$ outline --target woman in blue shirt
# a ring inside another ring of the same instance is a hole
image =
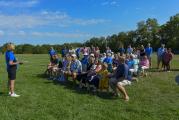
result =
[[[15,50],[15,48],[14,44],[10,43],[7,45],[7,50],[5,54],[7,68],[8,76],[8,86],[10,91],[9,94],[11,97],[19,97],[20,95],[15,94],[14,89],[15,82],[16,76],[17,65],[20,64],[22,64],[22,62],[19,62],[17,61],[13,51]]]

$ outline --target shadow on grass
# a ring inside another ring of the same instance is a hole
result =
[[[45,74],[37,74],[36,77],[39,78],[44,78],[44,79],[49,77]]]
[[[156,69],[158,68],[151,68],[148,70],[146,71],[153,72],[165,72],[167,71]],[[179,69],[171,69],[170,71],[172,72],[173,71],[179,71]]]
[[[163,72],[163,71],[156,68],[151,68],[146,71],[150,72]]]
[[[44,74],[37,74],[38,79],[39,78],[42,78],[47,81],[44,82],[44,84],[52,84],[57,85],[64,86],[64,89],[66,89],[70,90],[75,93],[80,94],[87,94],[97,96],[100,98],[105,99],[116,99],[116,97],[114,97],[113,98],[112,93],[106,92],[92,92],[91,90],[89,91],[88,92],[87,88],[82,88],[80,89],[78,84],[75,84],[72,80],[64,81],[66,82],[61,82],[54,80],[48,80],[48,76]]]
[[[111,93],[103,92],[92,92],[92,90],[88,91],[87,88],[83,87],[85,88],[79,88],[79,85],[78,84],[74,84],[74,82],[69,80],[65,82],[62,82],[54,81],[52,82],[56,85],[59,85],[64,86],[64,89],[68,89],[75,93],[80,94],[88,94],[93,96],[97,96],[103,99],[114,99],[114,98]]]
[[[7,93],[1,92],[0,93],[0,97],[3,96],[8,96]]]
[[[179,71],[179,69],[171,69],[171,71]]]

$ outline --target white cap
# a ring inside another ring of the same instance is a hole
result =
[[[73,54],[70,56],[75,57],[76,57],[76,54]]]
[[[135,59],[137,58],[137,55],[133,54],[130,55]]]
[[[95,57],[93,53],[89,55],[92,57]]]
[[[86,52],[82,55],[88,55],[88,53]]]
[[[111,53],[107,53],[108,57],[109,56],[113,55]]]

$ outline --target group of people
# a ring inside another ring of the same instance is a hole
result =
[[[157,62],[157,66],[158,70],[161,62],[162,64],[162,70],[170,72],[170,67],[171,61],[173,58],[173,54],[171,48],[167,48],[169,49],[165,48],[165,46],[163,43],[159,49],[158,48],[157,55],[157,59],[158,57]]]
[[[59,57],[56,51],[52,47],[49,51],[50,58],[50,62],[48,65],[46,72],[49,76],[49,79],[57,80],[63,82],[68,81],[69,77],[72,79],[75,84],[78,83],[80,89],[84,87],[88,90],[93,90],[94,92],[98,90],[101,91],[109,91],[111,88],[113,95],[117,96],[119,91],[124,95],[124,99],[127,101],[130,99],[126,91],[125,86],[130,85],[132,81],[137,80],[137,76],[147,76],[147,69],[152,68],[152,56],[153,50],[149,43],[146,48],[142,45],[138,48],[132,48],[130,44],[125,51],[124,47],[119,48],[119,53],[114,53],[108,46],[105,52],[101,54],[99,47],[86,47],[79,48],[75,50],[62,49],[61,57]],[[15,86],[16,72],[19,64],[20,66],[24,62],[18,62],[16,58],[14,53],[15,45],[11,43],[7,43],[7,50],[5,54],[7,68],[8,78],[8,84],[9,92],[8,94],[12,97],[18,97],[21,95],[16,94],[14,88],[15,90]],[[170,71],[170,65],[173,55],[171,48],[166,49],[163,43],[159,49],[158,48],[157,55],[157,66],[158,70],[161,62],[162,64],[162,71]]]
[[[92,90],[93,92],[100,91],[108,91],[112,90],[113,96],[117,96],[119,90],[124,96],[124,100],[128,101],[129,97],[126,91],[125,86],[130,85],[132,81],[138,81],[138,76],[147,76],[147,70],[152,67],[152,56],[153,50],[149,43],[145,48],[142,44],[138,49],[132,48],[130,44],[126,50],[122,47],[120,48],[118,53],[114,53],[109,47],[106,47],[106,51],[103,53],[101,53],[99,47],[87,47],[85,46],[81,48],[77,48],[76,50],[72,50],[62,49],[62,57],[59,57],[56,52],[52,47],[49,52],[50,58],[50,62],[48,65],[46,73],[49,75],[49,79],[57,80],[62,82],[67,81],[71,78],[74,83],[79,85],[79,88],[87,88],[87,90]],[[170,47],[168,50],[162,43],[161,49],[160,47],[157,52],[158,64],[158,68],[161,61],[162,63],[162,69],[169,71],[170,69],[170,62],[173,57]]]

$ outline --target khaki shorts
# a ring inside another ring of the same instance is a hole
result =
[[[131,81],[127,80],[123,80],[123,81],[117,83],[117,85],[124,86],[131,85]]]

